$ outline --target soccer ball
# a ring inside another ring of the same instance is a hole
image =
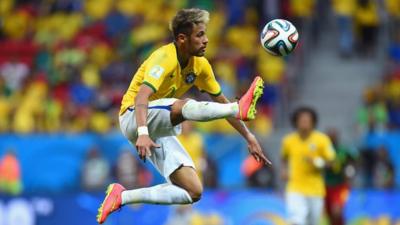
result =
[[[298,40],[298,34],[297,30],[294,25],[290,22],[286,20],[282,19],[276,19],[267,23],[264,27],[261,33],[261,37],[260,38],[262,46],[267,52],[273,55],[280,56],[285,56],[292,52],[295,48],[297,44]]]

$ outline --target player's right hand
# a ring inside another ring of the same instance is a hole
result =
[[[152,148],[157,148],[161,147],[161,146],[153,142],[149,136],[147,135],[139,135],[139,136],[136,142],[136,146],[140,159],[142,159],[145,163],[146,159],[146,156],[151,156],[151,152]]]

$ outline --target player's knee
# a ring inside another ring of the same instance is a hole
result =
[[[202,186],[197,187],[193,188],[192,188],[189,190],[188,191],[189,194],[192,199],[193,202],[196,202],[200,200],[202,196],[203,190]]]
[[[185,103],[189,101],[190,100],[194,100],[190,98],[186,98],[180,101],[183,101]]]
[[[190,193],[191,198],[193,202],[193,203],[199,201],[201,199],[202,195],[202,193]]]
[[[184,105],[190,100],[192,99],[189,98],[185,98],[187,99],[180,100],[180,99],[175,101],[171,108],[172,112],[179,113],[181,112]]]
[[[173,125],[175,125],[179,124],[185,120],[185,119],[182,114],[182,109],[185,104],[192,99],[187,98],[183,100],[178,100],[174,102],[174,103],[171,107],[171,121]]]

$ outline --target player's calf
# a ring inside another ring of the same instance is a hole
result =
[[[246,93],[242,97],[239,102],[229,103],[221,103],[202,101],[197,101],[190,99],[181,100],[177,100],[172,106],[171,115],[171,122],[175,125],[180,123],[185,120],[198,121],[207,121],[231,117],[235,117],[241,120],[246,121],[254,119],[256,114],[256,106],[258,99],[262,96],[263,92],[264,83],[261,77],[257,76],[254,80]]]
[[[107,218],[110,214],[119,209],[124,205],[129,204],[145,203],[156,204],[164,204],[168,205],[175,204],[189,204],[193,203],[192,197],[196,198],[197,200],[200,199],[202,189],[191,189],[191,194],[186,190],[176,185],[168,183],[162,184],[150,187],[131,190],[125,190],[121,185],[117,184],[111,184],[107,190],[105,199],[100,207],[98,212],[97,219],[98,223],[102,224]]]
[[[224,118],[230,117],[234,117],[238,112],[239,107],[237,103],[222,103],[203,101],[196,101],[188,98],[182,106],[181,111],[182,118],[185,120],[198,121],[209,121]]]

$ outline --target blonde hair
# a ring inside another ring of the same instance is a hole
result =
[[[208,11],[196,8],[191,8],[187,9],[183,9],[179,10],[173,19],[170,24],[170,29],[174,37],[175,40],[180,32],[186,35],[190,35],[192,31],[194,23],[195,24],[197,24],[202,23],[207,24],[209,20],[209,13]]]

